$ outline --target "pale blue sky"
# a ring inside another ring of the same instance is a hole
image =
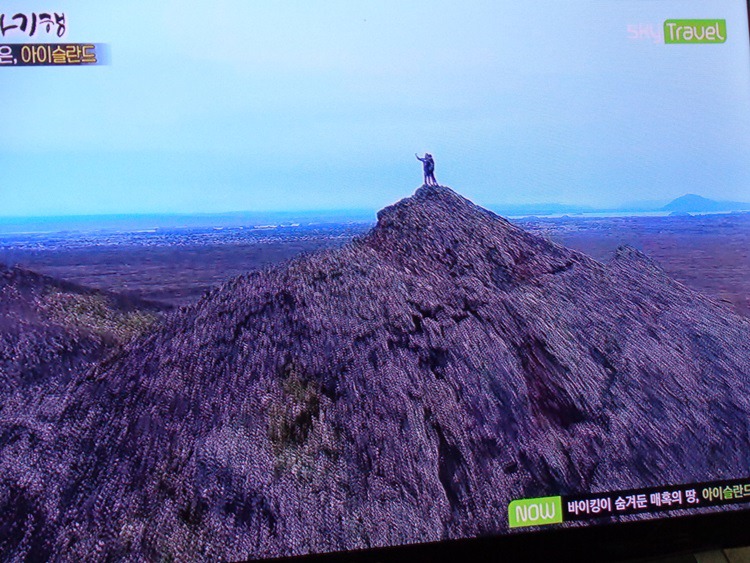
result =
[[[66,41],[107,43],[110,65],[84,68],[0,68],[0,216],[153,212],[201,212],[362,208],[377,209],[411,193],[422,181],[414,152],[435,154],[437,179],[481,204],[554,202],[609,206],[636,200],[670,199],[691,192],[718,199],[750,200],[750,55],[745,1],[600,0],[498,1],[297,0],[121,2],[117,5],[90,1],[3,2],[1,12],[65,11],[68,27]],[[666,45],[651,39],[630,39],[628,25],[651,25],[656,32],[668,18],[726,18],[729,40],[723,45]],[[3,41],[22,42],[24,37],[12,34]]]

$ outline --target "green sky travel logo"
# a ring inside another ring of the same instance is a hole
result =
[[[664,35],[666,44],[696,44],[725,43],[727,36],[727,31],[726,20],[720,19],[709,20],[683,19],[673,19],[664,21]]]
[[[511,528],[515,528],[563,523],[562,501],[562,497],[545,497],[543,498],[538,498],[518,500],[511,502],[508,509],[509,513],[509,524]]]

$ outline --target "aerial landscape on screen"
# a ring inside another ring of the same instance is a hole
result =
[[[750,93],[746,5],[741,2],[601,2],[462,3],[419,1],[407,6],[333,2],[328,12],[302,3],[228,2],[181,12],[139,1],[113,18],[106,7],[80,1],[66,4],[62,42],[107,45],[109,60],[92,67],[1,69],[7,131],[0,143],[0,561],[237,561],[516,533],[513,501],[748,479],[750,463],[750,114],[744,102]],[[666,20],[720,17],[721,45],[670,45],[658,33]],[[2,31],[8,42],[53,42],[41,24],[33,36],[19,26]],[[10,2],[2,13],[34,15],[21,2]],[[614,524],[632,517],[613,514],[593,522]],[[538,33],[523,34],[521,22],[536,22]],[[588,34],[563,34],[585,21]]]

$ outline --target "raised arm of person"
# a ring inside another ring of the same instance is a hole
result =
[[[422,162],[425,162],[425,160],[426,159],[419,157],[417,153],[415,153],[416,158]]]

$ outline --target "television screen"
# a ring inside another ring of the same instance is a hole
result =
[[[2,2],[0,17],[0,560],[238,561],[490,537],[542,539],[550,530],[565,533],[716,513],[741,514],[750,501],[750,49],[747,2],[735,0],[420,1],[91,2]]]

